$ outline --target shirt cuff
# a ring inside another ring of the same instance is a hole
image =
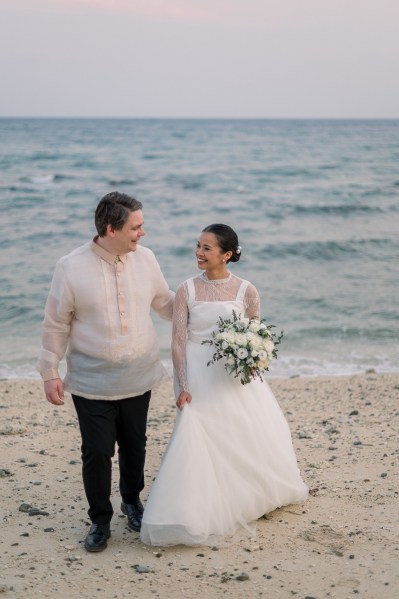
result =
[[[44,371],[40,372],[41,377],[44,382],[55,379],[61,378],[59,374],[57,369],[51,369]]]

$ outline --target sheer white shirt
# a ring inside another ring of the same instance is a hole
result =
[[[133,252],[119,256],[112,255],[92,240],[57,261],[45,310],[42,339],[42,346],[37,367],[44,381],[59,378],[58,366],[66,352],[67,372],[64,382],[65,389],[71,393],[91,399],[115,400],[139,395],[149,390],[162,379],[164,372],[159,355],[159,348],[154,325],[151,316],[151,308],[162,317],[171,321],[172,315],[174,294],[168,287],[155,256],[150,249],[140,246]]]

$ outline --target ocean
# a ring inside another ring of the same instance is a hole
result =
[[[143,202],[146,235],[141,242],[153,250],[172,289],[197,271],[194,247],[202,227],[215,222],[227,223],[237,231],[243,251],[240,262],[231,266],[232,272],[253,282],[261,295],[262,316],[285,332],[278,359],[270,366],[270,376],[337,375],[367,371],[397,372],[399,368],[398,268],[399,246],[399,120],[235,120],[137,119],[0,119],[1,295],[0,378],[38,378],[35,365],[40,345],[40,333],[43,310],[56,259],[95,236],[93,213],[101,196],[116,189],[134,196]],[[170,368],[170,325],[155,317],[163,361]]]

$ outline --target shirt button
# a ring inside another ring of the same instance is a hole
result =
[[[123,316],[125,315],[125,312],[121,312],[120,315]]]

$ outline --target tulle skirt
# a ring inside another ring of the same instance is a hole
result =
[[[244,386],[225,371],[222,361],[208,367],[204,366],[212,355],[212,348],[188,341],[187,352],[187,371],[189,387],[193,398],[192,403],[177,412],[173,434],[164,455],[160,469],[149,495],[143,516],[141,538],[145,544],[165,546],[179,544],[196,545],[212,545],[233,534],[242,527],[249,529],[250,523],[281,506],[305,501],[309,490],[301,478],[287,422],[267,382],[258,380]]]

